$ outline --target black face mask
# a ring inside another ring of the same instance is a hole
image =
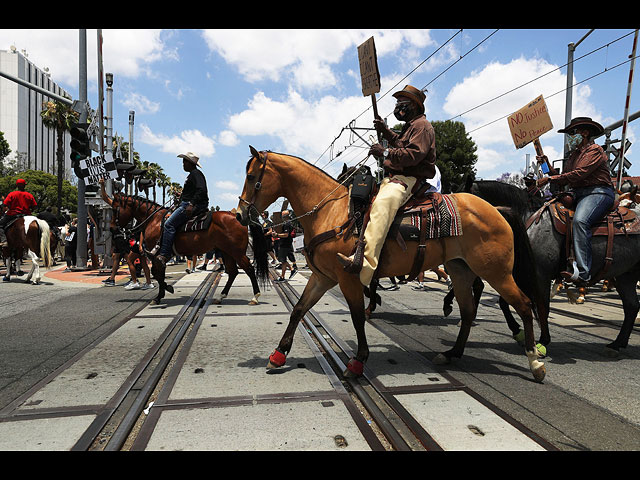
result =
[[[411,101],[405,101],[403,102],[398,102],[395,107],[393,112],[396,119],[400,121],[404,121],[409,118],[413,111],[413,107]]]

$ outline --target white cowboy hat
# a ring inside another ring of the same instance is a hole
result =
[[[186,154],[179,154],[178,157],[186,159],[190,161],[199,167],[203,168],[202,167],[198,160],[199,160],[199,157],[195,155],[195,154],[191,152],[187,152]]]

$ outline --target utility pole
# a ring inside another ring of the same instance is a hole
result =
[[[622,134],[619,157],[620,155],[617,177],[616,187],[618,191],[620,190],[622,181],[624,161],[625,146],[627,127],[629,116],[629,105],[633,82],[636,50],[637,49],[638,30],[636,28],[632,48],[630,70],[626,99],[624,113],[622,128]]]
[[[134,121],[135,111],[131,110],[129,112],[129,163],[134,164],[133,149],[133,137]],[[131,189],[129,193],[130,195],[134,193],[134,189],[137,194],[137,186],[133,185],[135,182],[135,177],[132,182]]]
[[[107,87],[106,90],[106,152],[113,154],[113,134],[112,130],[113,120],[113,73],[105,73]],[[103,208],[104,218],[104,227],[102,230],[102,237],[104,240],[105,249],[103,267],[110,269],[112,268],[112,258],[110,253],[112,245],[112,236],[109,228],[112,212],[111,208]],[[113,180],[110,179],[105,181],[105,191],[110,197],[113,192]]]
[[[80,270],[86,270],[87,266],[87,210],[85,202],[85,183],[83,178],[78,177],[78,196],[77,215],[78,213],[77,233],[76,268]],[[87,52],[86,29],[79,29],[79,99],[82,107],[79,119],[79,123],[86,123],[88,114],[87,109]]]
[[[572,97],[573,75],[574,52],[578,45],[589,35],[595,30],[591,29],[576,43],[570,43],[568,46],[568,50],[566,92],[565,115],[565,123],[563,127],[570,123],[572,116]],[[567,140],[567,134],[564,134],[564,158],[567,159],[569,154]],[[564,160],[562,171],[565,171],[564,164]]]

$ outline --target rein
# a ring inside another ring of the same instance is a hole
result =
[[[315,205],[312,209],[301,215],[293,217],[289,221],[296,220],[315,213],[323,206],[322,204],[341,186],[342,186],[353,176],[357,173],[359,169],[370,156],[368,155],[356,164],[354,170],[349,174],[330,192]],[[248,205],[249,213],[249,221],[254,224],[258,225],[262,227],[260,223],[252,219],[250,213],[252,208],[256,212],[258,217],[260,213],[255,205],[255,200],[262,185],[262,181],[268,157],[268,152],[264,152],[264,161],[261,168],[258,180],[255,185],[251,201],[246,200],[240,196],[238,197],[240,201],[245,203]],[[271,225],[272,228],[283,225],[287,222],[282,222],[278,224]],[[341,227],[337,226],[333,229]]]

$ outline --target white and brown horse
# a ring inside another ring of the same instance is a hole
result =
[[[33,216],[19,217],[12,221],[8,227],[4,227],[9,247],[2,249],[2,254],[7,271],[2,281],[10,281],[11,277],[13,264],[12,259],[14,259],[18,264],[21,260],[25,249],[27,249],[32,263],[31,268],[26,278],[27,284],[30,280],[34,285],[40,283],[41,278],[39,266],[39,260],[43,259],[43,266],[48,269],[52,264],[52,257],[50,247],[51,234],[48,223],[44,220],[39,219]]]

